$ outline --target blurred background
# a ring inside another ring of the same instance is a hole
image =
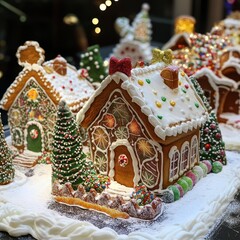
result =
[[[79,59],[80,53],[85,51],[87,47],[95,44],[99,44],[103,58],[107,56],[109,49],[111,49],[118,43],[120,38],[114,28],[114,22],[117,17],[126,17],[132,20],[141,9],[142,3],[148,3],[150,6],[150,17],[152,24],[152,41],[154,45],[159,47],[170,39],[174,30],[174,19],[180,15],[192,15],[196,20],[195,31],[201,33],[205,33],[210,30],[214,24],[227,16],[231,11],[238,10],[240,6],[240,0],[0,0],[0,98],[22,68],[18,65],[16,56],[15,55],[18,47],[28,40],[38,41],[40,45],[45,51],[46,61],[55,58],[59,53],[63,56],[72,64],[79,68]]]

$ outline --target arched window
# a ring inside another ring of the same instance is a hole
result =
[[[191,142],[191,151],[190,164],[191,168],[198,160],[198,140],[196,135],[192,137]]]
[[[169,182],[170,181],[171,183],[174,179],[178,178],[179,167],[180,155],[178,150],[176,146],[173,146],[170,151],[169,153],[170,163]]]
[[[189,142],[184,142],[184,143],[181,148],[181,155],[180,170],[180,175],[184,172],[189,168],[189,159],[190,153]]]

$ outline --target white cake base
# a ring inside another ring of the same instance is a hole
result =
[[[162,221],[153,222],[151,226],[132,232],[127,235],[122,235],[111,229],[111,224],[107,223],[105,228],[101,229],[88,222],[67,218],[52,210],[47,209],[48,202],[52,199],[51,194],[51,165],[36,165],[33,177],[27,177],[18,170],[14,182],[5,186],[0,186],[0,231],[5,231],[14,236],[18,236],[30,234],[37,239],[57,239],[100,240],[113,240],[117,239],[124,240],[128,239],[135,240],[153,240],[157,239],[166,240],[183,240],[201,239],[208,234],[209,230],[223,213],[238,190],[240,183],[240,154],[233,152],[227,152],[228,165],[224,167],[222,172],[218,174],[211,173],[197,183],[192,190],[179,200],[173,203],[167,205]],[[130,222],[128,224],[131,230]]]

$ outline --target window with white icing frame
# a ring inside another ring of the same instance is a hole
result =
[[[189,142],[187,141],[185,142],[184,142],[181,148],[181,154],[180,169],[180,175],[184,173],[189,167],[189,163],[190,151]]]
[[[170,150],[169,154],[170,162],[169,179],[170,183],[171,182],[176,179],[178,178],[179,168],[180,155],[179,151],[176,146],[173,146]]]
[[[190,163],[191,168],[198,160],[198,140],[196,135],[194,135],[191,140],[191,150]]]

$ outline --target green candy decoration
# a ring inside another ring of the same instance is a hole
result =
[[[182,179],[186,181],[188,185],[188,191],[192,190],[193,186],[193,182],[191,178],[186,176],[183,176]]]
[[[181,187],[182,185],[183,191],[184,189],[184,194],[188,191],[189,187],[188,183],[183,179],[181,177],[177,182]]]
[[[212,172],[214,173],[218,173],[222,171],[223,165],[220,161],[215,161],[214,163],[213,161],[212,168]]]
[[[172,191],[174,195],[174,201],[181,199],[180,198],[180,192],[178,188],[176,187],[178,186],[171,185],[167,188],[171,190],[172,190]]]

